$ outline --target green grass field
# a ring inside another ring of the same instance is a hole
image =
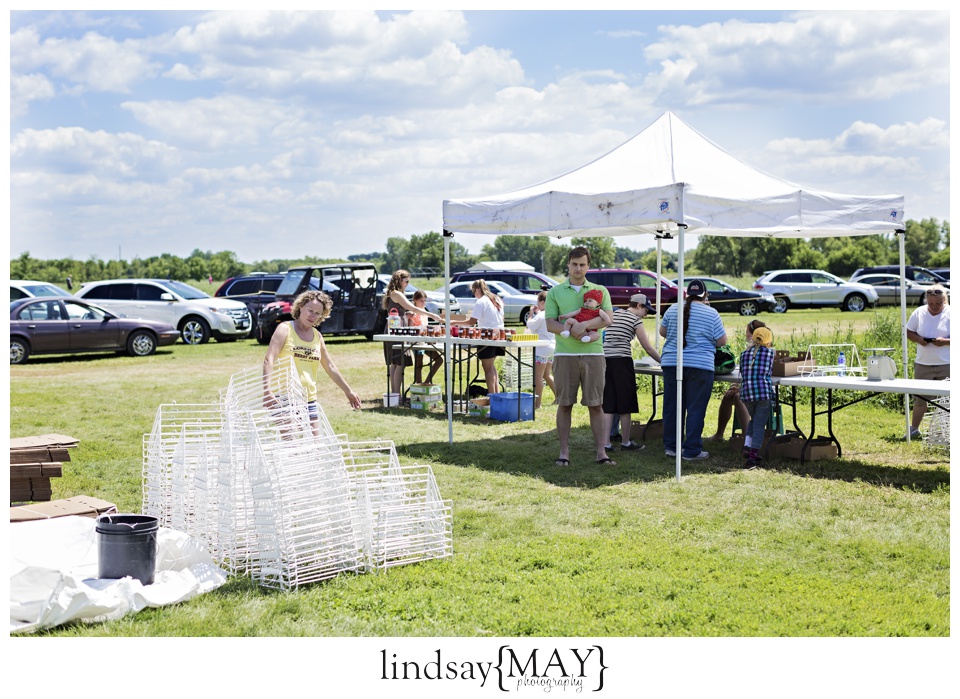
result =
[[[330,338],[328,343],[339,368],[365,400],[362,412],[350,411],[340,391],[323,377],[320,401],[335,429],[353,440],[394,439],[403,462],[431,464],[444,498],[454,501],[454,558],[363,575],[348,575],[289,593],[261,590],[242,577],[189,603],[145,611],[115,622],[57,628],[42,635],[62,636],[950,636],[949,456],[903,440],[904,415],[865,402],[838,413],[834,427],[844,446],[843,459],[827,462],[772,461],[759,470],[742,471],[738,454],[720,447],[707,462],[685,464],[682,482],[656,442],[640,452],[613,452],[620,465],[610,469],[595,465],[585,409],[575,409],[571,468],[556,468],[555,410],[546,406],[533,421],[509,424],[457,417],[450,445],[444,416],[379,407],[386,380],[380,345],[357,338]],[[143,359],[109,355],[35,358],[10,370],[10,435],[14,437],[56,432],[76,437],[80,442],[54,485],[54,498],[88,494],[115,502],[122,511],[139,511],[141,500],[142,435],[150,431],[159,404],[214,402],[234,371],[259,365],[265,348],[247,340],[190,347],[180,344]],[[781,316],[763,315],[781,337],[841,327],[867,328],[872,311],[854,315],[830,311],[793,311]],[[728,332],[740,334],[746,319],[723,315]],[[707,426],[715,425],[717,401],[711,402]]]

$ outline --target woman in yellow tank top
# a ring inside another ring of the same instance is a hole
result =
[[[334,363],[316,326],[329,316],[332,308],[332,299],[322,291],[311,290],[303,293],[294,301],[291,311],[294,321],[278,325],[270,342],[263,364],[264,390],[264,404],[269,410],[280,404],[269,386],[274,363],[277,359],[288,356],[292,357],[301,381],[307,393],[308,408],[315,435],[318,431],[317,388],[317,376],[321,366],[329,377],[344,393],[351,406],[355,409],[361,408],[360,398],[351,388]]]

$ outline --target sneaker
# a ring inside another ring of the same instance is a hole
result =
[[[757,468],[763,464],[763,460],[760,456],[755,458],[751,458],[746,460],[745,464],[745,468],[749,470]]]
[[[605,451],[612,451],[616,449],[612,446],[612,445],[608,444],[604,446]]]
[[[626,443],[622,443],[620,448],[623,450],[641,450],[645,448],[645,444],[639,444],[632,442],[628,442]]]
[[[911,427],[910,432],[910,437],[913,441],[913,439],[921,439],[922,435],[919,429]]]
[[[682,456],[682,459],[687,461],[702,460],[709,458],[709,453],[705,451],[701,451],[700,453],[694,456]]]
[[[665,451],[665,455],[669,457],[674,457],[676,456],[676,452],[674,450],[666,449]]]

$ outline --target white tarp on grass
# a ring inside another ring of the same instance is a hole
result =
[[[148,607],[159,607],[184,601],[219,587],[227,581],[226,573],[218,567],[202,545],[194,538],[172,529],[161,527],[158,532],[157,570],[154,584],[144,586],[136,579],[98,580],[98,551],[95,519],[84,517],[63,517],[9,525],[10,573],[10,633],[23,633],[58,626],[71,621],[98,622],[120,618]]]

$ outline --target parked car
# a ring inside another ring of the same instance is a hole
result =
[[[866,274],[856,279],[856,283],[868,284],[874,287],[878,294],[878,305],[900,305],[900,299],[901,279],[899,275],[889,274]],[[927,286],[906,279],[905,283],[907,303],[911,305],[923,305],[925,301],[925,290]]]
[[[756,315],[761,311],[773,311],[776,301],[772,295],[758,291],[748,290],[741,290],[717,279],[697,276],[697,277],[685,278],[684,282],[688,283],[694,279],[699,279],[704,283],[709,295],[709,302],[712,308],[720,312],[737,312],[741,315],[746,316]],[[677,278],[671,281],[676,285]]]
[[[829,273],[818,270],[777,270],[765,272],[753,285],[754,290],[770,294],[775,298],[774,313],[784,313],[790,306],[811,308],[828,307],[839,307],[844,311],[858,312],[875,305],[879,298],[877,291],[870,285],[846,281]]]
[[[251,328],[249,332],[250,337],[256,337],[259,314],[262,308],[275,300],[275,293],[285,275],[281,274],[253,273],[243,276],[229,278],[215,291],[214,296],[220,298],[227,298],[244,303],[247,307],[251,317]]]
[[[488,282],[493,281],[503,282],[522,293],[537,295],[541,290],[547,290],[559,283],[553,279],[537,272],[533,272],[510,270],[470,270],[456,273],[451,276],[451,283],[481,279]]]
[[[932,285],[930,284],[939,283],[949,288],[949,277],[944,277],[932,270],[923,267],[911,265],[905,265],[904,274],[906,279],[921,284]],[[900,275],[900,265],[882,265],[861,268],[856,270],[851,277],[851,281],[859,281],[859,277],[869,274],[887,274]]]
[[[344,263],[337,264],[297,266],[288,270],[275,293],[275,300],[262,308],[258,316],[257,339],[260,344],[268,344],[277,326],[281,323],[293,319],[290,311],[293,302],[300,293],[307,290],[320,288],[331,296],[333,303],[331,315],[318,328],[324,335],[350,335],[359,334],[371,339],[378,329],[379,296],[377,292],[378,271],[371,263]]]
[[[47,296],[23,298],[10,303],[10,364],[22,364],[33,354],[49,354],[122,351],[132,356],[147,356],[154,353],[157,347],[174,344],[181,333],[169,323],[141,319],[120,317],[98,306],[68,295],[55,297]]]
[[[18,299],[45,296],[71,296],[71,293],[54,284],[46,282],[31,280],[10,280],[10,300],[14,301]]]
[[[175,326],[180,332],[184,343],[193,345],[205,343],[212,337],[220,341],[233,341],[248,334],[251,326],[250,314],[245,304],[227,299],[215,299],[204,292],[179,281],[156,279],[116,279],[86,283],[76,296],[96,303],[115,314],[167,322]]]
[[[608,290],[613,305],[624,307],[628,305],[630,297],[638,293],[644,293],[651,304],[656,304],[656,291],[657,283],[656,274],[645,270],[625,269],[593,269],[586,272],[587,281],[605,286]],[[679,294],[676,284],[661,277],[660,281],[661,297],[661,313],[668,306],[676,302]]]
[[[525,324],[531,309],[537,302],[537,294],[523,293],[511,286],[502,282],[485,280],[490,290],[501,298],[504,304],[504,324]],[[450,285],[450,292],[459,302],[462,314],[470,315],[477,300],[474,295],[471,287],[473,280],[454,283]]]
[[[443,289],[431,291],[423,290],[427,297],[425,308],[432,313],[439,313],[443,312],[445,307],[443,295]],[[377,294],[381,297],[385,292],[392,275],[386,274],[379,274],[377,284]],[[407,284],[404,292],[407,299],[411,301],[415,292],[419,290],[412,282]],[[458,300],[451,295],[449,299],[450,312],[460,314],[460,306]]]
[[[938,275],[944,279],[949,283],[950,277],[950,267],[946,268],[935,268],[930,271]]]

